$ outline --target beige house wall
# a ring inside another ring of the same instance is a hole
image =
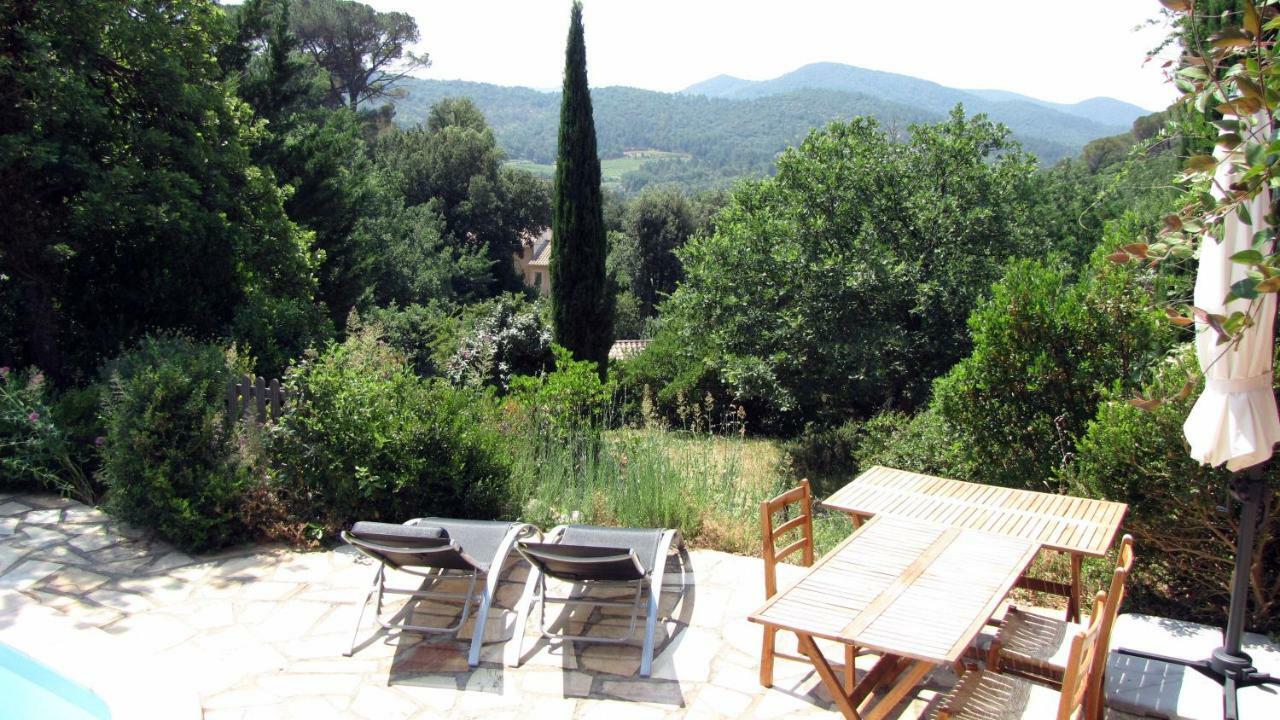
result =
[[[549,264],[551,252],[551,232],[549,227],[537,236],[525,240],[520,252],[513,255],[513,261],[526,286],[536,288],[542,297],[548,296],[550,292],[550,279]]]

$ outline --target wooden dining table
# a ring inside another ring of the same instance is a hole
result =
[[[1070,554],[1070,583],[1064,583],[1026,576],[1019,579],[1018,586],[1029,590],[1056,594],[1067,598],[1066,619],[1079,622],[1081,610],[1081,566],[1083,557],[1104,557],[1111,546],[1127,509],[1123,503],[972,483],[879,466],[867,470],[823,501],[822,506],[844,512],[858,519],[887,515],[1032,540],[1044,548]]]
[[[859,720],[883,719],[936,665],[955,665],[1018,580],[1041,547],[1029,539],[931,523],[882,514],[862,524],[852,535],[812,566],[796,584],[772,597],[748,619],[793,632],[844,717]],[[820,638],[877,651],[881,657],[848,693],[814,639]],[[884,684],[890,688],[880,697],[874,692]]]

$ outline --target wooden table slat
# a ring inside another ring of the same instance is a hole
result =
[[[751,620],[818,637],[856,644],[890,654],[931,663],[955,662],[1016,581],[1040,547],[1035,542],[1007,535],[990,535],[966,529],[924,523],[887,515],[875,516],[818,563],[794,585],[778,594],[751,616]]]
[[[988,486],[876,466],[868,470],[823,502],[825,506],[863,517],[894,515],[998,534],[1005,534],[1032,540],[1050,549],[1098,557],[1104,556],[1113,541],[1127,508],[1124,504],[1048,493]]]

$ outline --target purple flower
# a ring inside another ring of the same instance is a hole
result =
[[[103,436],[97,436],[94,441],[95,446],[100,447],[105,444],[106,438]]]
[[[40,418],[40,414],[36,411],[32,411],[27,416],[28,420],[33,424],[38,422]]]
[[[6,366],[2,366],[4,367],[0,367],[0,379],[6,379],[10,372],[10,367]]]

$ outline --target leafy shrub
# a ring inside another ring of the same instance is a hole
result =
[[[799,476],[813,480],[817,478],[853,475],[859,471],[855,454],[864,437],[864,422],[852,420],[831,428],[810,427],[802,434],[785,443],[783,447],[793,470]]]
[[[710,352],[705,346],[705,337],[679,319],[667,318],[662,321],[663,330],[656,335],[643,352],[629,359],[614,363],[611,376],[619,387],[626,418],[649,425],[658,424],[670,427],[686,428],[690,398],[704,399],[710,397],[717,406],[742,412],[736,423],[741,426],[761,408],[760,404],[739,399],[732,390],[722,383],[713,362],[704,362],[698,359],[701,354]]]
[[[293,358],[297,357],[307,348],[333,337],[333,326],[323,306],[305,298],[275,297],[251,289],[245,304],[237,308],[232,325],[232,333],[235,341],[255,358],[256,362],[248,369],[266,377],[279,377]]]
[[[438,377],[444,375],[445,369],[456,350],[461,322],[454,308],[443,302],[433,302],[426,305],[408,305],[401,308],[394,305],[383,308],[375,308],[361,315],[361,322],[380,327],[386,342],[393,348],[403,354],[416,374],[422,377]]]
[[[108,388],[104,382],[97,382],[81,387],[69,387],[61,390],[50,409],[55,423],[66,439],[69,459],[88,482],[89,493],[75,493],[84,503],[100,497],[105,489],[97,475],[101,459],[99,449],[105,441],[105,429],[102,416],[102,404]]]
[[[563,437],[584,431],[595,432],[613,422],[611,400],[613,392],[612,384],[601,380],[596,363],[589,361],[575,361],[568,350],[557,345],[552,345],[555,358],[555,371],[535,376],[513,377],[512,386],[514,395],[526,410],[544,422],[553,435]]]
[[[404,358],[379,338],[377,327],[366,327],[352,334],[343,344],[330,344],[322,353],[308,356],[288,371],[286,383],[299,392],[299,403],[279,422],[270,439],[275,484],[297,521],[311,526],[316,532],[332,532],[358,519],[397,521],[432,515],[478,518],[493,517],[500,509],[507,473],[498,436],[491,428],[491,402],[475,391],[454,389],[439,381],[424,381],[415,376]]]
[[[204,551],[226,546],[245,537],[245,529],[239,518],[239,502],[251,472],[237,453],[234,424],[225,415],[225,381],[231,374],[245,371],[248,363],[216,346],[170,336],[147,338],[108,367],[110,391],[102,412],[106,431],[100,472],[108,490],[106,508],[123,520],[150,529],[186,551]]]
[[[893,411],[884,412],[870,419],[863,425],[861,438],[853,452],[854,460],[859,470],[878,465],[947,477],[970,478],[973,474],[961,437],[934,408],[928,408],[914,415]]]
[[[1054,490],[1055,471],[1069,461],[1075,442],[1096,410],[1104,389],[1115,381],[1132,388],[1168,344],[1167,329],[1126,270],[1105,261],[1098,252],[1088,277],[1072,285],[1068,271],[1036,261],[1015,261],[970,318],[973,352],[935,383],[932,407],[957,435],[968,479],[999,485]]]
[[[1226,496],[1229,471],[1198,465],[1188,454],[1181,427],[1200,388],[1188,398],[1164,404],[1150,411],[1140,410],[1117,398],[1102,404],[1077,446],[1075,459],[1063,474],[1073,492],[1127,503],[1130,507],[1123,530],[1135,535],[1139,559],[1131,582],[1134,592],[1129,609],[1223,625],[1228,605],[1240,506]],[[1280,630],[1280,505],[1272,499],[1262,521],[1252,570],[1248,628],[1272,633]],[[1158,395],[1172,395],[1188,376],[1173,362],[1163,372],[1156,385]],[[1270,488],[1280,487],[1280,464],[1269,462],[1264,472]],[[1194,354],[1188,346],[1179,359],[1194,367]],[[1230,513],[1218,512],[1219,505],[1230,506]]]
[[[21,372],[3,366],[0,370],[0,486],[30,484],[57,491],[85,502],[92,502],[95,494],[75,455],[74,443],[56,422],[48,396],[43,374],[36,370]]]
[[[504,392],[508,390],[513,376],[535,374],[549,367],[553,358],[551,347],[551,331],[542,317],[540,305],[526,303],[519,295],[508,295],[493,301],[486,313],[477,319],[469,332],[462,335],[457,349],[446,368],[446,375],[453,384],[474,387],[494,387]]]

